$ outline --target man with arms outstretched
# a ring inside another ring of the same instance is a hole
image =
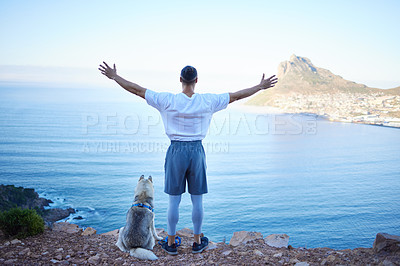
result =
[[[163,250],[172,255],[178,254],[175,242],[176,228],[179,218],[179,207],[181,196],[185,191],[187,182],[188,191],[191,195],[192,207],[192,220],[194,228],[194,241],[192,249],[193,254],[201,252],[208,246],[208,239],[202,235],[201,229],[203,218],[203,202],[202,195],[208,192],[206,174],[206,161],[202,142],[208,130],[212,116],[215,112],[225,109],[229,103],[251,96],[257,92],[274,86],[278,79],[274,76],[264,80],[264,73],[260,84],[255,86],[232,93],[212,94],[213,93],[199,94],[194,91],[198,78],[196,69],[191,66],[187,66],[182,69],[180,79],[182,86],[182,93],[176,94],[165,92],[158,93],[142,87],[117,75],[115,63],[112,69],[104,62],[99,69],[101,73],[118,83],[124,89],[146,100],[148,104],[157,109],[162,117],[166,134],[172,142],[167,151],[164,168],[165,172],[165,193],[169,194],[168,217],[167,223],[168,239],[162,245]]]

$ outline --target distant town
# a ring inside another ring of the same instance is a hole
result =
[[[313,113],[325,117],[332,121],[360,123],[394,127],[400,127],[400,95],[389,95],[379,92],[368,95],[364,93],[342,93],[309,95],[301,94],[291,96],[279,97],[275,99],[273,105],[287,112],[294,113]]]

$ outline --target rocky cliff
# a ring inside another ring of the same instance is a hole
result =
[[[71,208],[64,209],[58,208],[44,209],[53,201],[43,198],[39,197],[38,193],[34,189],[30,188],[16,187],[13,185],[0,185],[0,211],[6,211],[12,208],[17,207],[24,209],[28,208],[31,209],[35,209],[43,218],[46,223],[51,223],[68,217],[71,213],[75,213],[75,210]]]
[[[53,202],[43,198],[40,198],[38,194],[34,190],[30,188],[16,187],[12,185],[0,185],[0,211],[5,211],[10,209],[14,207],[19,207],[23,209],[30,208],[35,208],[42,209],[46,206],[50,206],[48,204]]]

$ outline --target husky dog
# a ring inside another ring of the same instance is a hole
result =
[[[131,256],[141,259],[155,260],[159,258],[152,252],[155,243],[155,239],[159,240],[163,239],[158,236],[155,229],[154,220],[153,204],[154,192],[153,184],[151,175],[147,180],[142,174],[135,189],[134,200],[132,207],[128,210],[126,218],[126,225],[119,230],[118,242],[115,244],[119,247],[121,251],[130,252]]]

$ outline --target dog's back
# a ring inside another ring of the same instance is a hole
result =
[[[155,244],[155,239],[159,240],[163,239],[157,235],[154,225],[153,199],[154,197],[154,190],[151,176],[146,180],[143,175],[139,179],[138,183],[135,189],[134,200],[132,207],[128,211],[126,217],[126,225],[120,229],[118,239],[116,243],[120,250],[126,252],[130,252],[130,255],[141,259],[157,260],[157,257],[152,251]]]
[[[154,240],[153,236],[151,232],[151,227],[153,224],[153,214],[148,209],[140,207],[132,207],[127,211],[127,216],[126,225],[122,233],[123,233],[122,237],[125,247],[129,249],[139,247],[152,250],[154,245]]]

